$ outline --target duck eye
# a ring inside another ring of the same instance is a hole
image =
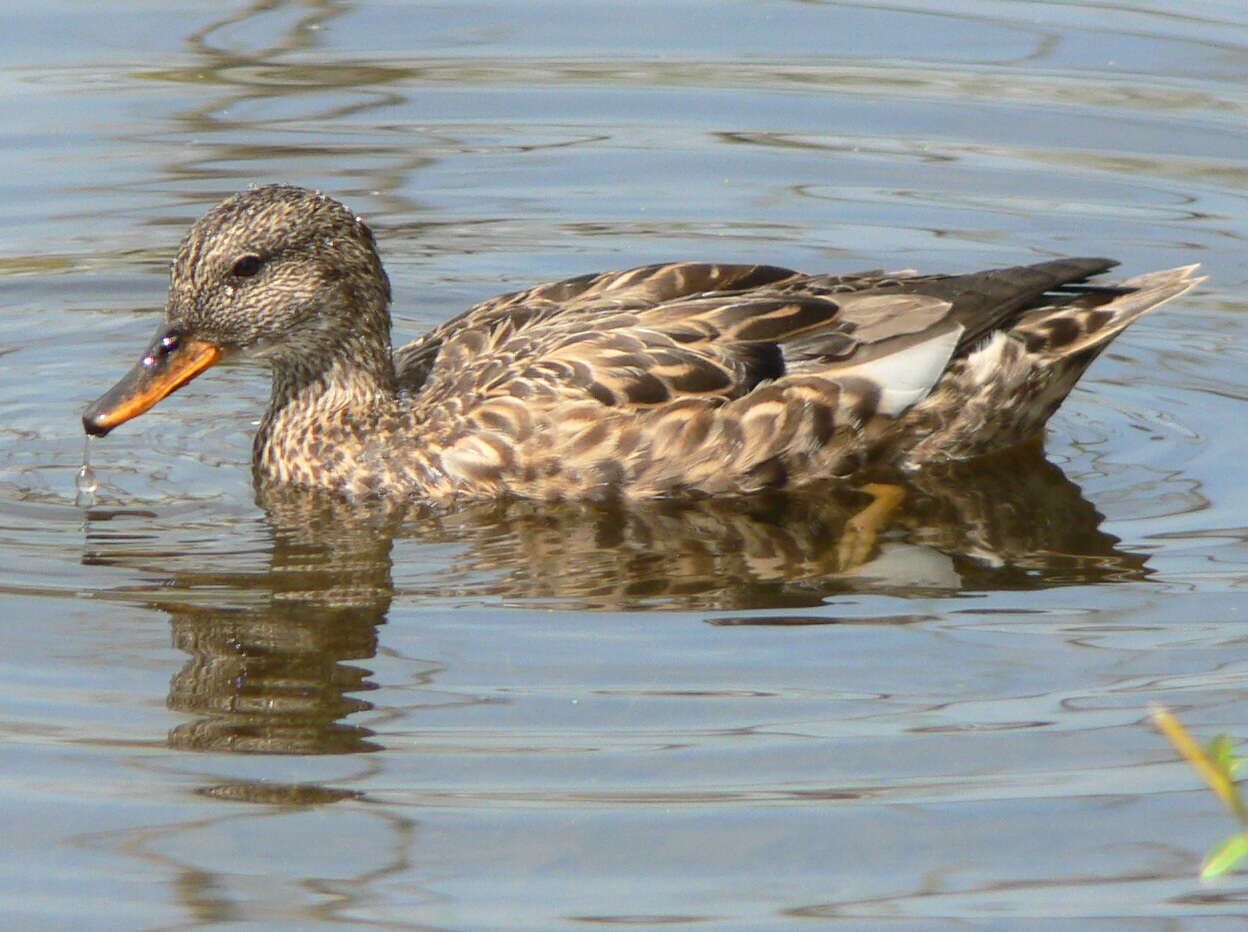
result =
[[[237,260],[232,269],[232,274],[237,277],[244,278],[251,277],[258,273],[262,267],[263,261],[258,255],[247,255]]]

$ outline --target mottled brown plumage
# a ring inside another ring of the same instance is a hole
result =
[[[389,285],[368,227],[341,204],[321,194],[290,186],[266,186],[235,195],[193,225],[173,265],[166,319],[140,365],[84,414],[85,429],[99,435],[146,409],[227,353],[242,350],[271,364],[274,393],[255,440],[254,463],[258,480],[334,490],[351,496],[392,495],[439,501],[501,497],[554,498],[742,493],[856,476],[876,466],[907,468],[975,456],[1021,442],[1038,432],[1089,363],[1134,318],[1194,285],[1193,266],[1145,275],[1109,287],[1079,284],[1116,264],[1106,259],[1074,259],[954,276],[867,272],[850,275],[807,275],[774,266],[677,263],[585,276],[487,300],[393,353],[390,346]]]

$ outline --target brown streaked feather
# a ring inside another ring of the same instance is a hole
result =
[[[1020,316],[1012,332],[1024,342],[1030,352],[1059,356],[1072,356],[1090,349],[1098,350],[1147,311],[1191,287],[1192,277],[1199,265],[1189,265],[1178,269],[1144,274],[1127,279],[1111,289],[1096,289],[1077,296],[1067,304],[1037,307]]]
[[[462,329],[516,329],[533,319],[554,313],[566,319],[575,316],[601,317],[604,311],[642,310],[704,293],[723,295],[740,293],[803,277],[793,270],[765,265],[745,265],[680,262],[585,275],[502,295],[482,302],[442,324],[418,340],[394,351],[395,365],[401,385],[413,390],[423,384],[447,338]]]

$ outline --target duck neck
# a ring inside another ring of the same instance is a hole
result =
[[[339,487],[349,476],[351,465],[375,434],[375,426],[386,416],[395,412],[399,402],[390,345],[388,320],[382,323],[374,319],[372,327],[363,321],[350,332],[302,334],[298,346],[285,346],[281,356],[272,357],[273,383],[270,404],[254,440],[254,464],[258,474],[264,478],[310,486]]]
[[[288,408],[314,409],[323,413],[348,409],[360,412],[384,407],[396,398],[396,379],[387,327],[382,335],[370,327],[334,340],[332,348],[323,353],[310,348],[298,355],[292,354],[273,362],[273,384],[269,410],[270,417]]]

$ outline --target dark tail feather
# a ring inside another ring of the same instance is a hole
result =
[[[1023,309],[1041,302],[1044,295],[1067,285],[1080,283],[1117,265],[1115,260],[1103,258],[1073,258],[1048,261],[1031,265],[995,269],[922,283],[920,291],[952,302],[954,319],[964,327],[963,345],[974,345],[980,338],[997,329],[1008,329],[1008,322]]]

